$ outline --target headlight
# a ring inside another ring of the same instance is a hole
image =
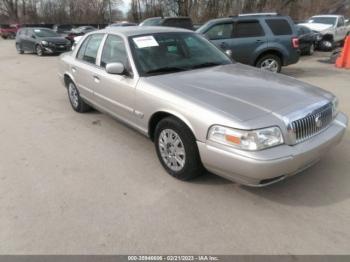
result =
[[[279,145],[284,143],[282,134],[280,128],[276,127],[273,127],[249,131],[230,128],[222,126],[215,125],[210,128],[208,132],[208,140],[243,150],[254,151],[260,150]]]
[[[337,114],[338,112],[338,107],[339,101],[337,97],[334,97],[333,101],[332,99],[332,112],[334,118]]]
[[[41,41],[41,44],[45,46],[49,45],[48,44],[48,42],[46,41]]]

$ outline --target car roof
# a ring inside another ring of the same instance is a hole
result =
[[[311,17],[327,17],[336,18],[342,16],[340,15],[316,15]]]
[[[160,33],[181,32],[193,32],[193,31],[180,28],[169,27],[151,26],[141,26],[143,27],[137,26],[131,26],[127,27],[113,27],[107,28],[96,32],[113,33],[118,33],[127,36],[127,37],[131,36],[142,35]]]

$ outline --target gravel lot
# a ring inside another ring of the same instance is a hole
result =
[[[332,254],[349,254],[350,231],[350,134],[348,130],[342,144],[329,153],[319,164],[301,174],[269,187],[258,189],[244,187],[211,174],[207,174],[191,182],[180,182],[167,175],[158,161],[152,143],[146,138],[109,117],[99,113],[77,114],[70,108],[65,89],[60,85],[56,72],[57,57],[53,56],[41,58],[31,54],[17,55],[13,41],[0,41],[0,253],[5,254],[146,254]],[[283,73],[322,87],[335,93],[340,99],[340,108],[350,116],[350,71],[336,69],[331,65],[324,62],[329,54],[318,53],[312,57],[305,57],[296,65],[283,69]]]

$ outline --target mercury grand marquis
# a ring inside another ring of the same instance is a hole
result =
[[[68,98],[73,109],[80,113],[86,112],[93,108],[109,114],[146,135],[154,142],[156,151],[161,164],[170,175],[182,180],[188,180],[208,171],[242,184],[253,186],[265,186],[302,171],[316,163],[324,154],[341,141],[347,126],[347,116],[337,110],[338,99],[331,93],[289,77],[261,70],[232,61],[228,56],[200,35],[188,30],[162,27],[128,27],[126,28],[112,28],[91,33],[84,36],[72,52],[60,55],[59,76],[68,91]]]

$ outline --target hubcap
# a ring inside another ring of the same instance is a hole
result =
[[[68,89],[69,95],[69,97],[72,104],[74,108],[77,108],[79,104],[79,98],[77,90],[75,86],[71,83],[69,85],[69,91]]]
[[[313,54],[314,52],[314,45],[311,45],[310,48],[310,54]]]
[[[158,144],[161,156],[164,162],[167,166],[169,168],[174,171],[179,171],[184,167],[186,159],[186,155],[183,143],[179,135],[174,131],[170,129],[165,129],[160,133]]]
[[[42,48],[39,46],[37,46],[36,50],[37,48],[37,53],[40,57],[43,53]]]
[[[278,62],[275,60],[271,58],[264,60],[261,64],[261,69],[267,70],[273,72],[278,72]]]

